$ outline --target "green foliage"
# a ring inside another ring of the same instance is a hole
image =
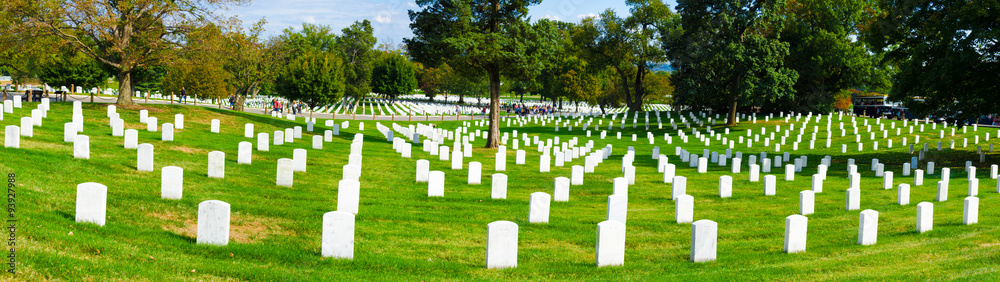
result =
[[[162,77],[161,86],[164,92],[179,94],[183,88],[189,96],[201,98],[225,98],[232,94],[233,90],[232,86],[229,82],[233,76],[223,68],[226,52],[221,47],[224,41],[223,32],[217,25],[208,25],[190,32],[187,38],[185,48],[175,54],[173,58],[166,66],[166,75]]]
[[[336,38],[337,46],[340,50],[344,64],[343,71],[343,75],[346,82],[345,87],[345,95],[357,98],[356,101],[360,101],[364,97],[371,92],[371,81],[372,69],[377,53],[373,48],[376,43],[376,39],[373,34],[373,28],[368,20],[357,21],[349,27],[342,30],[342,35]]]
[[[484,72],[490,83],[491,106],[490,115],[490,128],[486,148],[496,148],[499,143],[498,133],[500,81],[501,75],[514,79],[529,79],[535,77],[542,68],[544,60],[553,54],[555,47],[553,43],[556,36],[554,26],[541,21],[535,25],[530,24],[527,18],[528,6],[538,4],[541,0],[467,0],[461,1],[419,0],[420,11],[409,11],[411,22],[410,26],[415,36],[404,40],[411,55],[417,61],[427,65],[438,65],[442,62],[447,62],[455,68],[464,70],[468,68]]]
[[[298,100],[312,106],[334,103],[344,96],[345,80],[341,70],[343,69],[341,58],[335,53],[314,51],[289,60],[279,75],[275,83],[275,88],[280,95],[290,100]]]
[[[452,68],[447,64],[445,63],[437,67],[426,68],[421,71],[419,82],[419,87],[431,101],[437,94],[447,92],[447,80],[452,74]]]
[[[673,104],[673,99],[674,87],[671,83],[671,74],[662,71],[660,72],[653,73],[647,76],[644,82],[644,86],[647,92],[647,100],[665,104]]]
[[[415,75],[415,65],[400,54],[391,52],[381,57],[375,64],[372,75],[372,90],[376,93],[387,95],[393,100],[399,95],[408,94],[418,87]]]
[[[681,0],[677,6],[684,29],[682,34],[675,38],[664,38],[665,46],[671,51],[676,69],[675,90],[675,103],[691,109],[711,109],[717,112],[728,111],[729,124],[734,126],[737,107],[741,104],[751,106],[792,94],[794,84],[798,76],[794,70],[784,67],[784,59],[788,54],[788,44],[776,38],[782,27],[777,12],[783,2],[771,0],[750,1],[746,0]]]
[[[653,65],[667,61],[667,52],[662,43],[679,31],[678,18],[661,0],[629,0],[625,3],[630,6],[631,15],[626,18],[621,18],[611,9],[606,10],[599,18],[588,18],[581,23],[580,30],[574,33],[574,41],[581,49],[585,58],[600,68],[609,67],[616,72],[620,89],[628,106],[630,111],[641,111],[646,94],[644,81]]]
[[[833,110],[834,94],[841,90],[862,86],[877,88],[886,88],[889,84],[887,71],[879,66],[879,57],[870,52],[863,42],[855,40],[874,13],[870,1],[862,0],[790,0],[787,5],[780,13],[784,19],[784,28],[781,32],[781,40],[790,43],[789,54],[785,59],[785,66],[797,72],[799,77],[794,86],[795,94],[783,97],[768,107],[785,110],[827,112]]]
[[[69,51],[42,59],[37,65],[35,73],[41,82],[56,88],[63,86],[68,88],[72,85],[79,86],[88,90],[95,87],[100,87],[111,74],[107,70],[101,63],[81,53],[73,51]]]
[[[261,20],[255,23],[252,28],[244,32],[238,21],[234,19],[234,23],[225,34],[222,50],[225,51],[223,67],[230,75],[229,83],[234,89],[237,99],[233,110],[242,111],[246,97],[255,95],[265,89],[273,88],[273,82],[276,78],[280,64],[289,56],[293,54],[302,54],[303,50],[315,50],[307,47],[316,46],[329,48],[328,45],[333,43],[331,38],[329,42],[313,43],[317,45],[309,45],[302,43],[306,40],[312,39],[325,40],[330,37],[320,36],[305,36],[295,33],[288,33],[284,34],[296,39],[282,41],[280,36],[276,39],[266,40],[261,38],[265,21]],[[304,34],[310,34],[315,26],[303,25]],[[289,48],[281,43],[300,45]],[[283,52],[287,50],[296,52]]]
[[[920,115],[929,114],[963,120],[1000,112],[1000,99],[996,98],[1000,90],[1000,86],[997,82],[1000,77],[1000,35],[997,31],[997,24],[1000,20],[1000,1],[920,0],[887,0],[881,2],[881,9],[886,12],[878,18],[866,38],[876,50],[883,53],[886,60],[898,66],[898,73],[894,76],[890,99],[904,101],[911,111]]]

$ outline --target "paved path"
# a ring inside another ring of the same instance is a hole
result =
[[[450,115],[426,116],[422,115],[416,116],[367,115],[363,115],[320,113],[313,113],[311,117],[319,119],[331,119],[393,121],[444,121],[467,120],[479,120],[484,119],[483,115],[464,115],[460,116]],[[136,98],[132,100],[138,104],[170,104],[171,102],[167,100]],[[206,104],[202,103],[196,105],[191,102],[183,103],[174,101],[173,105],[196,106],[210,108],[219,108],[228,109],[228,107],[221,107],[216,104]],[[91,96],[87,95],[67,95],[67,101],[80,101],[86,103],[91,102]],[[97,96],[93,96],[93,103],[115,103],[118,97]],[[244,112],[266,115],[270,115],[263,109],[245,108]],[[7,99],[13,99],[12,95],[24,96],[23,92],[21,93],[14,93],[8,92]],[[49,97],[55,101],[61,101],[62,97],[58,97],[51,93]],[[302,116],[308,117],[310,113],[304,113]],[[23,101],[27,101],[23,97]]]

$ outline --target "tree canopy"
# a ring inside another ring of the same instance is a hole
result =
[[[779,41],[778,36],[782,28],[777,12],[783,3],[776,0],[680,0],[677,7],[684,30],[677,38],[665,38],[666,49],[670,49],[677,70],[675,84],[675,103],[691,109],[709,109],[728,112],[728,126],[736,125],[736,113],[739,104],[758,105],[765,101],[772,101],[780,97],[791,95],[798,74],[784,65],[784,60],[788,53],[788,43]]]
[[[533,26],[527,18],[528,6],[539,4],[541,0],[460,0],[454,1],[432,0],[418,0],[419,11],[409,10],[409,16],[414,37],[405,39],[408,49],[415,60],[426,65],[434,66],[446,61],[456,69],[471,68],[482,70],[486,75],[490,83],[491,106],[489,131],[486,148],[496,148],[499,144],[499,101],[501,75],[514,78],[530,78],[536,76],[541,69],[543,60],[552,54],[554,47],[551,43],[555,36],[553,27],[544,23]]]
[[[904,101],[911,111],[923,115],[929,114],[960,121],[1000,112],[1000,99],[996,99],[1000,89],[1000,36],[996,26],[1000,21],[1000,1],[918,0],[884,0],[880,7],[884,12],[875,22],[866,38],[877,51],[884,55],[887,62],[897,66],[897,73],[892,82],[891,99]]]
[[[417,88],[417,81],[415,75],[415,66],[407,58],[400,54],[395,52],[387,52],[376,62],[372,72],[371,88],[376,93],[386,95],[394,101],[398,95],[408,94]]]

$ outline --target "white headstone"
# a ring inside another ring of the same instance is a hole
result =
[[[860,213],[859,223],[858,244],[863,245],[872,245],[877,242],[878,222],[879,213],[874,210],[867,209]]]
[[[518,242],[518,225],[509,221],[496,221],[488,224],[487,229],[487,243],[486,260],[487,268],[491,269],[516,268],[517,264]]]
[[[76,209],[75,222],[88,222],[96,224],[99,226],[104,226],[106,217],[107,191],[107,187],[103,184],[91,182],[83,183],[77,185]]]
[[[270,138],[268,133],[258,133],[257,136],[257,150],[260,151],[265,151],[263,152],[269,151]]]
[[[220,151],[213,151],[208,154],[208,159],[207,174],[209,178],[225,178],[225,153]]]
[[[555,186],[553,196],[553,200],[557,202],[568,202],[569,198],[570,179],[566,177],[555,177]]]
[[[415,182],[427,182],[429,178],[429,161],[427,160],[421,159],[416,161],[416,171]]]
[[[306,172],[307,168],[307,150],[303,149],[293,149],[293,171],[300,172]]]
[[[212,119],[211,122],[211,128],[210,128],[212,133],[219,133],[220,129],[220,121],[217,119]]]
[[[430,171],[428,174],[428,197],[443,197],[444,195],[445,174],[441,171]]]
[[[767,196],[774,196],[776,193],[776,176],[772,175],[765,175],[764,178],[764,195]]]
[[[720,198],[728,198],[732,196],[732,177],[727,175],[723,175],[725,176],[720,176],[719,181],[719,194]]]
[[[338,181],[338,184],[337,211],[350,213],[353,215],[359,212],[360,182],[356,180],[346,179]]]
[[[152,144],[144,143],[138,145],[137,156],[137,171],[154,171],[154,148]]]
[[[134,129],[128,129],[124,130],[124,148],[129,149],[136,149],[138,145],[138,131]]]
[[[500,173],[496,173],[492,175],[492,181],[491,199],[506,199],[507,195],[507,175]]]
[[[626,228],[624,223],[612,220],[609,220],[598,223],[597,232],[596,255],[596,264],[598,267],[609,266],[620,266],[624,264]]]
[[[286,158],[281,158],[277,160],[276,181],[276,185],[280,186],[289,187],[293,186],[294,179],[293,160]]]
[[[542,192],[535,192],[530,194],[529,213],[529,223],[549,223],[549,217],[551,198],[549,194]]]
[[[964,199],[963,224],[968,225],[974,224],[978,223],[979,205],[979,199],[974,196],[969,196]]]
[[[334,211],[323,214],[323,221],[321,251],[323,257],[330,257],[340,259],[353,259],[355,235],[355,214],[342,211]]]
[[[230,213],[231,209],[230,204],[222,201],[214,200],[208,200],[199,203],[199,213],[197,225],[197,244],[222,245],[227,245],[229,240],[230,226]]]
[[[621,195],[608,195],[607,215],[606,220],[613,220],[621,222],[626,224],[627,217],[628,197]]]
[[[166,199],[181,199],[183,194],[183,168],[172,166],[166,166],[161,169],[161,198]]]
[[[814,191],[808,190],[804,190],[800,192],[800,200],[799,215],[809,215],[814,213],[815,200],[815,196]]]
[[[933,230],[933,204],[929,202],[922,202],[917,205],[916,228],[917,233],[922,233]]]
[[[78,132],[77,133],[76,127],[74,123],[65,123],[64,126],[64,142],[74,142]]]
[[[937,188],[936,201],[940,202],[947,201],[948,195],[949,182],[947,181],[942,180],[937,182]]]
[[[686,195],[679,195],[675,202],[675,219],[676,223],[680,224],[685,223],[689,223],[693,222],[694,201],[693,196],[685,194]]]
[[[571,185],[583,185],[584,175],[584,169],[582,166],[576,165],[571,167]]]
[[[900,183],[898,187],[897,198],[897,203],[900,205],[908,205],[910,200],[910,185],[905,183],[901,184]]]
[[[784,245],[784,251],[787,253],[792,253],[803,252],[806,250],[807,240],[807,229],[808,221],[807,217],[800,215],[791,215],[786,217]],[[802,191],[805,192],[812,192],[810,191]]]
[[[691,238],[691,245],[690,260],[693,262],[707,262],[716,260],[717,238],[717,232],[718,230],[717,223],[710,220],[704,219],[694,222],[692,225]]]
[[[90,146],[89,137],[85,135],[76,135],[74,143],[74,158],[83,159],[90,159]]]
[[[851,210],[856,210],[860,209],[860,192],[861,192],[859,188],[850,188],[846,190],[846,210],[850,211]]]
[[[672,190],[671,194],[672,196],[672,200],[676,201],[679,196],[686,194],[686,177],[682,176],[675,176],[672,182]]]

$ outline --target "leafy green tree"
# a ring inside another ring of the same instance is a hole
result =
[[[677,24],[679,18],[660,0],[627,0],[626,3],[630,8],[631,15],[626,18],[621,18],[611,9],[606,10],[599,18],[587,18],[581,24],[581,31],[574,34],[574,40],[585,53],[588,60],[597,66],[614,68],[619,77],[620,88],[630,111],[641,111],[646,94],[644,81],[652,66],[667,61],[667,53],[661,42],[666,34],[676,33],[679,28]]]
[[[871,1],[865,0],[789,0],[785,8],[781,9],[779,13],[784,20],[784,28],[781,32],[781,40],[789,43],[789,54],[785,60],[785,66],[797,72],[799,77],[794,86],[795,94],[784,97],[768,108],[791,109],[798,111],[813,111],[825,113],[833,110],[836,93],[849,88],[863,86],[883,89],[889,85],[888,72],[879,65],[879,57],[870,52],[863,42],[855,40],[869,22],[877,7],[871,7]]]
[[[420,76],[419,85],[420,88],[428,98],[432,101],[437,94],[447,92],[447,79],[451,76],[452,68],[446,63],[442,63],[439,67],[425,68]]]
[[[399,53],[393,52],[387,52],[374,66],[372,76],[372,90],[377,93],[389,96],[393,103],[398,95],[408,94],[417,88],[417,81],[415,77],[415,65]]]
[[[283,41],[277,39],[265,40],[261,35],[265,21],[261,20],[257,22],[248,30],[244,32],[240,27],[238,20],[234,19],[234,23],[229,28],[224,37],[222,48],[226,52],[222,66],[230,75],[229,83],[234,90],[237,99],[233,110],[241,112],[244,108],[245,101],[248,96],[255,96],[262,90],[273,87],[273,83],[277,76],[280,64],[285,60],[286,52],[282,52],[285,46],[280,45]],[[321,37],[310,37],[306,36],[302,38],[325,40],[329,38]],[[330,43],[323,44],[332,44],[332,38]],[[303,43],[299,41],[295,43]]]
[[[163,60],[174,50],[183,44],[184,34],[214,18],[211,12],[236,0],[148,1],[88,0],[39,1],[35,0],[5,0],[0,17],[16,19],[7,31],[21,37],[33,37],[38,36],[55,38],[60,46],[71,47],[113,69],[119,81],[118,105],[132,105],[133,76],[142,66],[154,64]]]
[[[102,64],[91,58],[74,50],[68,50],[61,54],[45,58],[40,61],[35,71],[39,80],[48,85],[55,87],[64,86],[68,87],[75,86],[79,86],[85,89],[90,89],[96,87],[101,87],[106,80],[111,75]]]
[[[433,0],[418,0],[417,4],[422,8],[418,11],[410,10],[411,28],[415,36],[404,40],[411,55],[417,61],[427,65],[438,65],[442,62],[447,62],[457,69],[476,69],[484,72],[490,84],[491,105],[489,133],[487,139],[486,148],[496,148],[499,144],[499,112],[501,75],[517,79],[534,77],[541,68],[542,59],[551,55],[554,49],[550,44],[554,35],[554,27],[541,19],[535,26],[531,25],[527,18],[528,6],[538,4],[541,0],[459,0],[455,1]]]
[[[311,106],[330,104],[335,102],[342,98],[344,94],[345,82],[342,59],[336,54],[331,52],[312,51],[301,56],[289,60],[277,77],[275,84],[276,91],[282,96],[290,100],[297,100],[302,101]]]
[[[904,102],[912,112],[921,115],[928,114],[945,117],[953,117],[960,122],[983,115],[1000,113],[1000,99],[996,99],[1000,89],[1000,35],[996,26],[1000,21],[1000,1],[918,0],[887,0],[881,2],[881,9],[886,12],[877,19],[866,38],[878,52],[884,54],[887,61],[897,66],[899,72],[894,76],[890,98]]]
[[[764,101],[776,99],[793,93],[792,87],[798,77],[794,70],[784,67],[784,59],[788,52],[788,44],[777,39],[782,26],[777,12],[783,3],[778,0],[679,0],[677,9],[684,29],[678,37],[670,38],[668,33],[664,34],[665,49],[670,50],[676,68],[675,91],[675,103],[694,109],[706,106],[717,111],[728,111],[728,126],[736,126],[736,112],[740,104],[759,105]]]
[[[659,103],[672,104],[672,98],[674,91],[674,87],[671,83],[671,74],[660,70],[660,72],[650,74],[644,82],[648,97],[650,101],[655,101]]]
[[[223,64],[226,52],[220,48],[224,40],[223,30],[218,25],[207,25],[188,32],[184,47],[170,54],[171,59],[166,65],[166,75],[162,77],[161,86],[164,92],[180,93],[183,88],[187,93],[190,97],[218,99],[228,97],[232,92],[231,84],[227,83],[231,78],[231,74],[223,68]]]
[[[355,106],[351,109],[357,109],[357,104],[367,95],[371,92],[371,82],[372,68],[377,54],[375,50],[373,49],[376,43],[376,39],[373,34],[373,28],[368,20],[357,21],[349,27],[342,30],[342,35],[336,38],[337,46],[340,49],[344,64],[343,71],[343,75],[346,82],[345,89],[345,96],[355,97]]]

